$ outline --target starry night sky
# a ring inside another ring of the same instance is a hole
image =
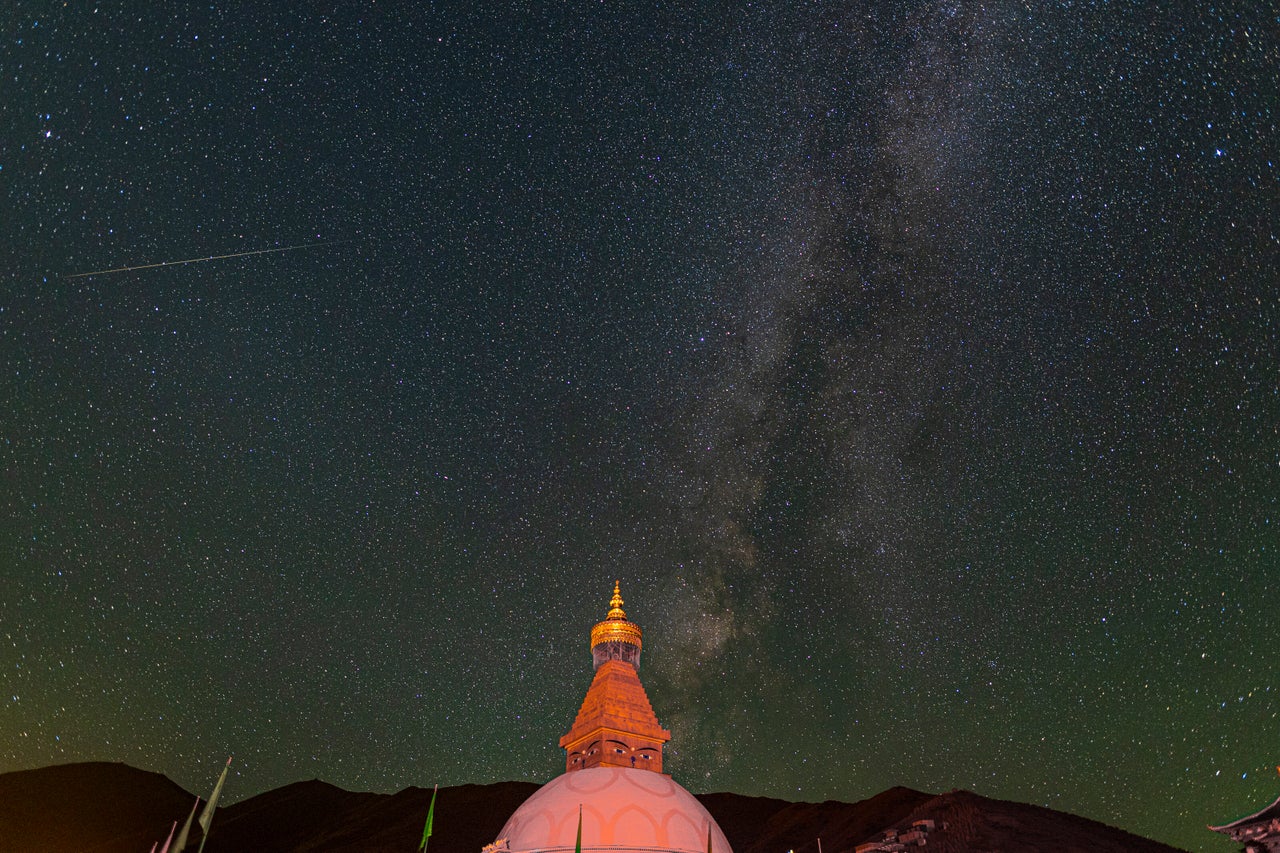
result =
[[[628,614],[647,630],[642,675],[660,720],[673,731],[667,766],[691,790],[854,801],[898,784],[936,792],[956,787],[1070,811],[1196,851],[1237,849],[1203,828],[1257,810],[1280,794],[1274,593],[1280,570],[1280,203],[1276,5],[992,2],[607,3],[222,5],[147,14],[151,4],[7,3],[0,32],[0,772],[86,759],[124,761],[204,791],[233,752],[232,800],[307,777],[361,790],[554,777],[564,765],[557,746],[591,678],[587,635],[620,577]],[[79,273],[285,247],[288,251],[88,276]]]

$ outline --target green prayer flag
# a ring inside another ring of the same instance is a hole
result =
[[[195,813],[201,799],[197,795],[193,807],[176,840],[172,848],[175,853],[182,853],[186,848],[191,827],[195,817]]]
[[[233,756],[229,756],[227,763],[224,767],[212,793],[197,821],[201,826],[203,835],[199,849],[199,853],[203,853],[206,844],[211,830],[211,823]]]
[[[438,784],[433,789],[433,793],[428,813],[424,827],[423,834],[418,850],[423,851],[427,849],[428,842],[433,830],[433,823],[434,809],[436,798],[438,791]]]
[[[582,806],[580,803],[579,816],[575,849],[575,853],[581,853],[582,847]]]

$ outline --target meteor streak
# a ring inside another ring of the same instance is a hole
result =
[[[211,261],[284,252],[300,249],[352,242],[351,240],[337,240],[299,244],[289,246],[255,250],[211,256],[127,266],[69,274],[64,277],[70,279],[98,275],[102,275]]]

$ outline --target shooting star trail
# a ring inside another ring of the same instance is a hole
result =
[[[301,249],[354,242],[350,239],[299,244],[282,247],[254,250],[211,256],[127,266],[69,274],[63,277],[69,279],[134,271],[220,260],[285,252]]]

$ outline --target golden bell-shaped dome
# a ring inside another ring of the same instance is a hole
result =
[[[642,645],[642,632],[640,626],[628,620],[623,609],[623,600],[620,593],[620,582],[615,580],[615,587],[606,619],[596,624],[591,631],[591,646],[594,656],[598,658],[596,662],[597,668],[601,660],[601,651],[599,647],[605,644],[620,643],[635,647],[633,653],[622,650],[614,654],[607,654],[609,658],[627,659],[634,663],[638,663],[639,652]]]

